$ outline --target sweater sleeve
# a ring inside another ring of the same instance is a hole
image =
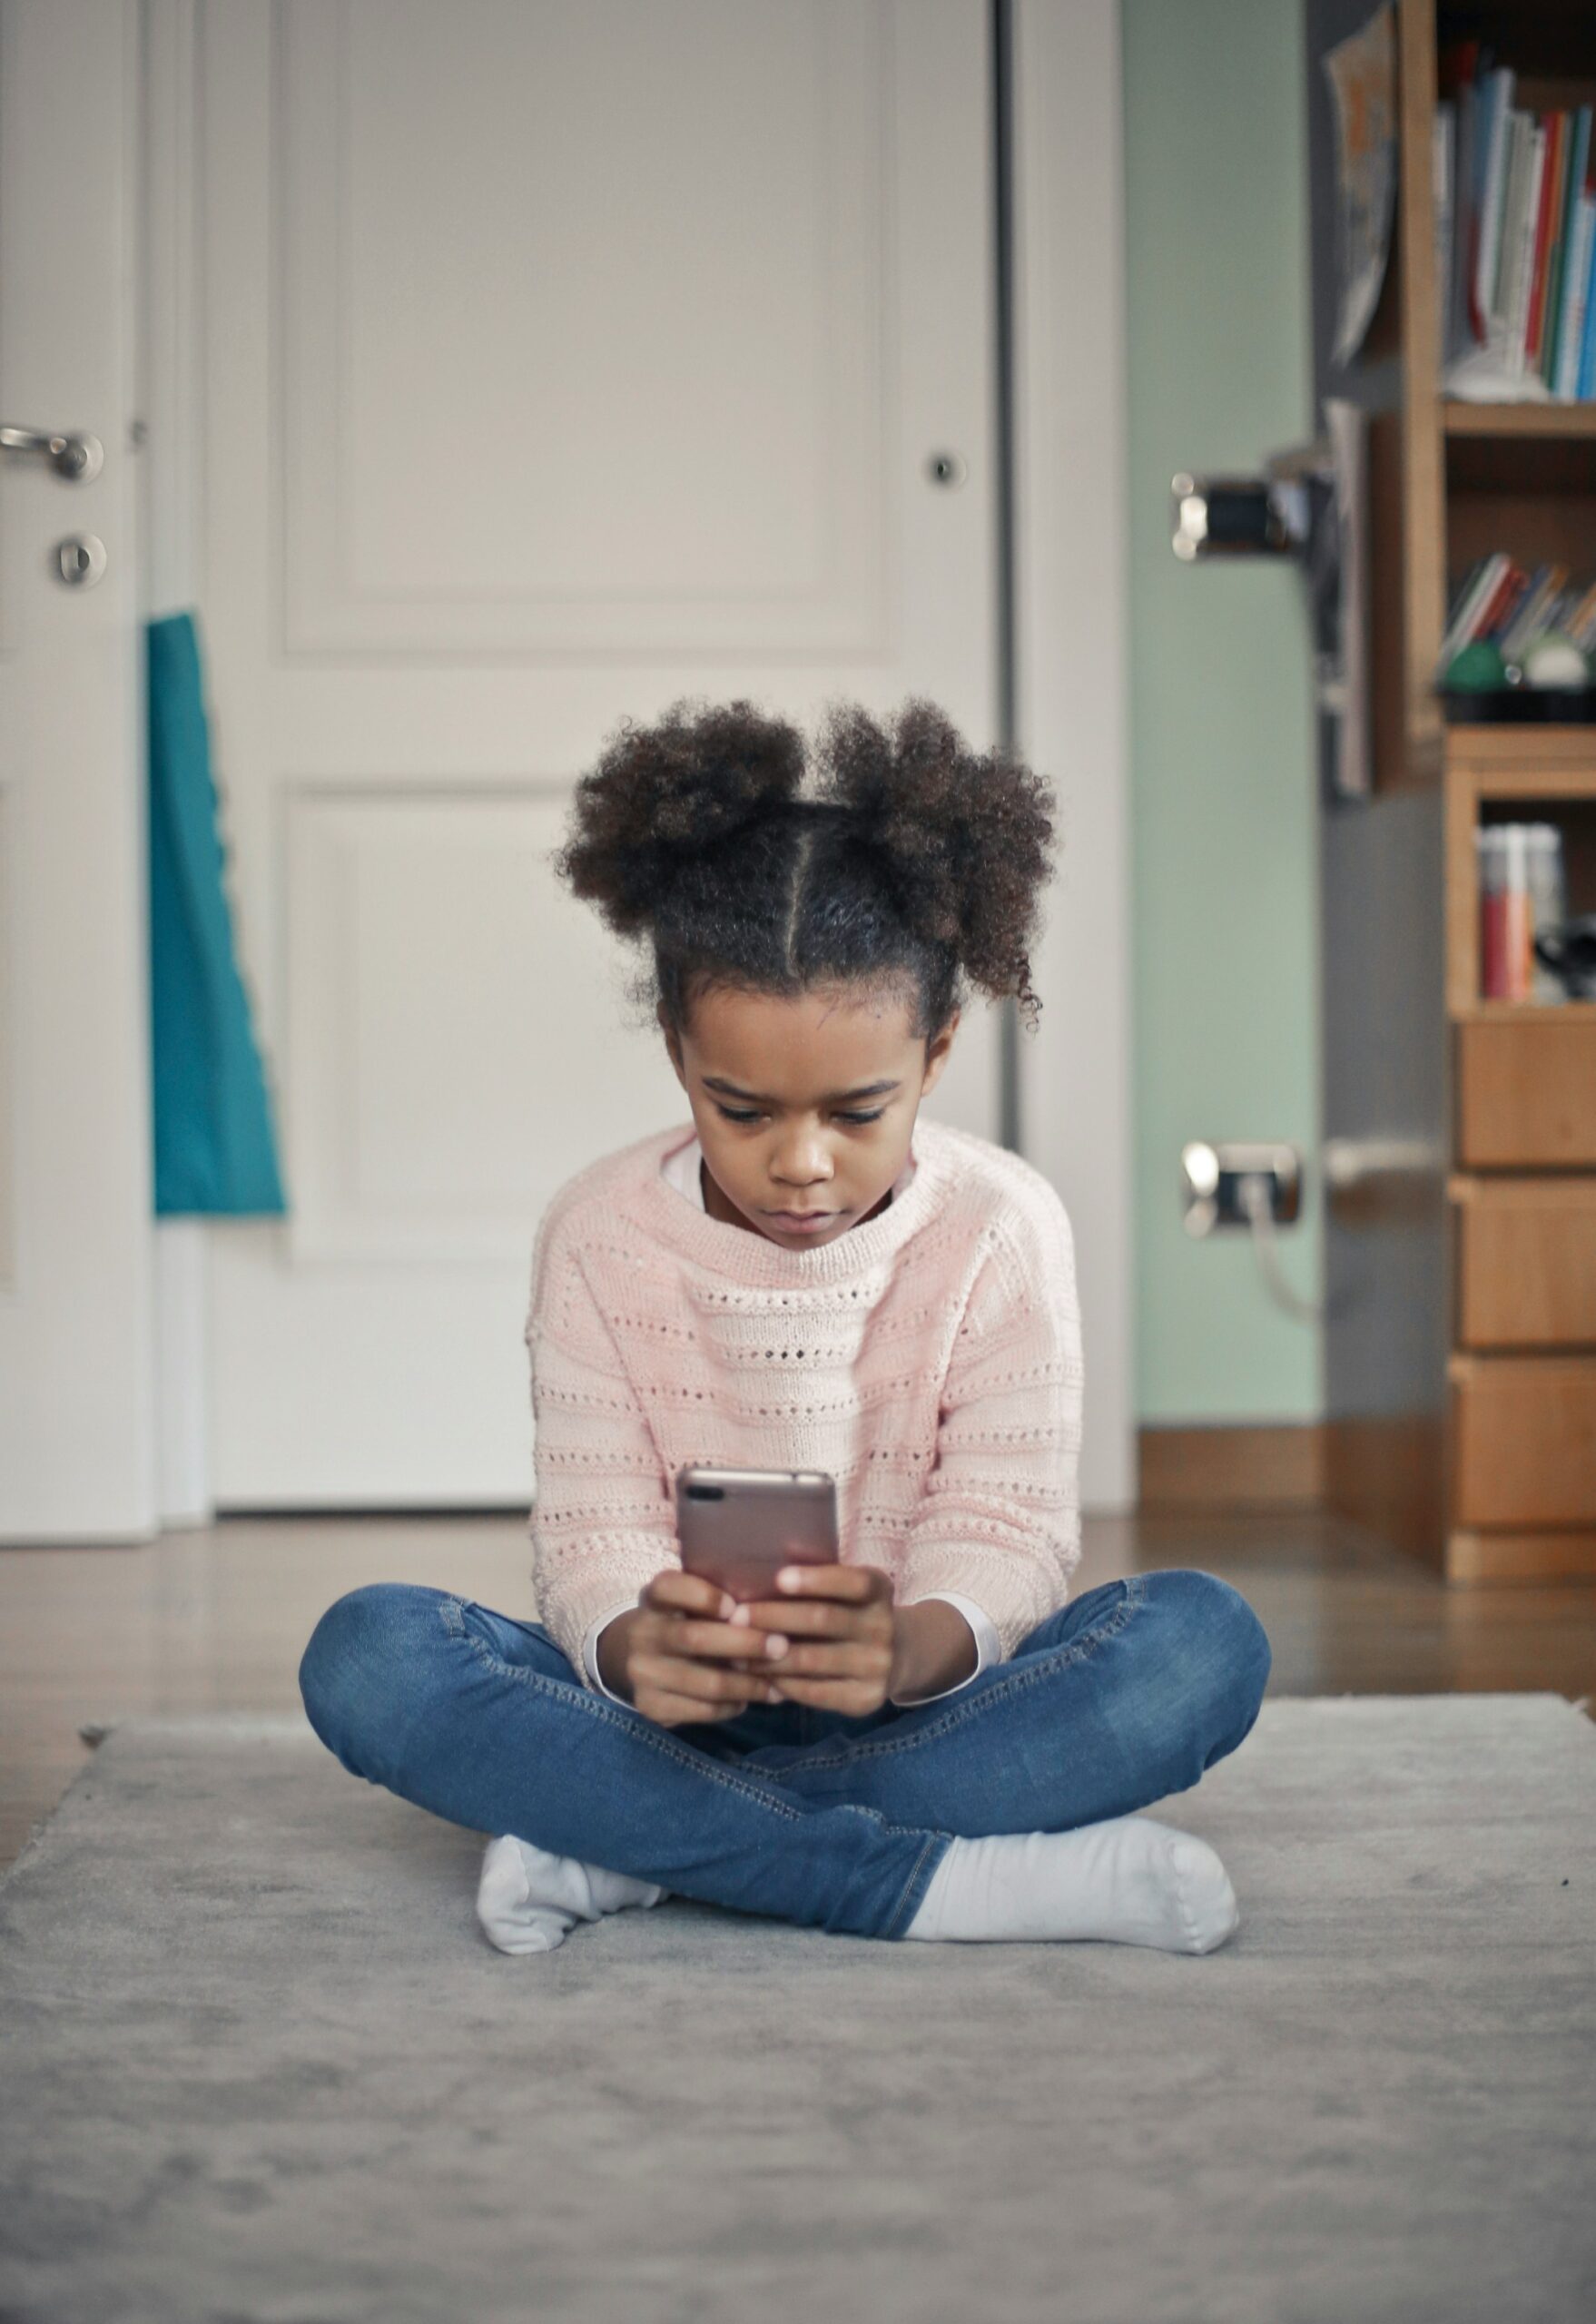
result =
[[[535,1489],[531,1524],[533,1577],[540,1618],[578,1675],[588,1680],[582,1652],[586,1633],[599,1615],[633,1601],[654,1575],[680,1562],[669,1482],[609,1327],[566,1236],[547,1224],[538,1237],[527,1330],[535,1431]]]
[[[942,1394],[934,1460],[910,1536],[897,1594],[901,1604],[949,1590],[967,1594],[987,1610],[997,1629],[1005,1658],[1012,1655],[1027,1634],[1067,1600],[1069,1579],[1080,1555],[1078,1472],[1083,1383],[1080,1324],[1071,1235],[1067,1215],[1050,1192],[1014,1219],[1000,1222],[961,1318]]]

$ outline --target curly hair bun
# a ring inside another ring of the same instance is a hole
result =
[[[715,706],[682,699],[652,725],[626,720],[608,741],[596,765],[576,786],[574,835],[557,859],[557,868],[578,897],[593,901],[616,934],[628,938],[645,931],[678,870],[797,797],[804,772],[805,744],[798,728],[743,701]]]
[[[961,966],[976,986],[993,997],[1013,995],[1034,1016],[1029,953],[1050,865],[1054,800],[1048,782],[1001,752],[970,752],[943,712],[929,701],[912,697],[884,724],[853,704],[836,705],[825,719],[818,752],[823,794],[856,817],[860,841],[877,852],[905,921],[925,940],[955,949]]]

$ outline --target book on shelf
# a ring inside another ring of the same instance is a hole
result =
[[[1436,105],[1433,129],[1432,166],[1432,195],[1435,236],[1435,275],[1441,304],[1443,349],[1447,345],[1451,308],[1453,268],[1453,210],[1449,193],[1455,167],[1456,106],[1444,101]]]
[[[1538,112],[1514,103],[1519,85],[1512,67],[1488,64],[1479,41],[1453,43],[1443,51],[1433,151],[1443,386],[1450,394],[1473,399],[1591,400],[1596,395],[1596,145],[1590,103]]]
[[[1561,146],[1556,218],[1550,252],[1540,358],[1542,377],[1552,395],[1558,395],[1562,352],[1574,292],[1574,253],[1578,234],[1578,213],[1589,164],[1589,143],[1591,116],[1590,108],[1582,105],[1571,113],[1559,116]]]
[[[1562,179],[1569,153],[1562,114],[1542,114],[1537,134],[1540,162],[1532,237],[1525,326],[1520,347],[1521,359],[1544,376],[1542,350],[1547,313],[1553,292],[1553,212],[1561,222]]]
[[[1575,372],[1576,385],[1569,391],[1575,399],[1589,399],[1596,390],[1596,222],[1592,222],[1586,236],[1590,248],[1590,271],[1586,281],[1580,343]],[[1596,191],[1588,197],[1590,209],[1596,212]],[[1596,134],[1592,134],[1592,148],[1596,155]]]
[[[1591,271],[1596,261],[1596,196],[1581,193],[1570,253],[1571,290],[1565,303],[1565,319],[1558,356],[1556,392],[1561,399],[1576,399],[1591,290]]]
[[[1500,353],[1512,377],[1522,382],[1528,374],[1528,336],[1535,277],[1537,216],[1546,156],[1546,132],[1529,113],[1512,113],[1514,144],[1503,218],[1503,250],[1498,295],[1500,309]]]
[[[1505,553],[1499,552],[1473,566],[1454,591],[1440,655],[1443,671],[1463,647],[1484,635],[1483,624],[1502,580],[1512,568]]]
[[[1498,614],[1500,645],[1505,660],[1518,661],[1535,640],[1560,627],[1566,607],[1568,571],[1564,566],[1553,565],[1541,568],[1530,578],[1518,609],[1504,617]]]

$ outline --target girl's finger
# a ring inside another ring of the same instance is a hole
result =
[[[634,1706],[645,1717],[660,1725],[673,1726],[717,1722],[735,1718],[744,1706],[733,1704],[718,1706],[703,1704],[683,1697],[648,1688],[637,1697]]]
[[[891,1654],[880,1644],[829,1642],[796,1646],[783,1659],[774,1675],[783,1685],[790,1676],[812,1679],[849,1679],[882,1684],[891,1669]]]
[[[838,1711],[850,1716],[862,1716],[880,1708],[884,1698],[879,1687],[867,1687],[857,1681],[794,1679],[782,1680],[778,1691],[781,1699],[806,1707]]]
[[[687,1620],[674,1627],[667,1652],[677,1655],[731,1661],[780,1658],[787,1649],[787,1637],[773,1629],[755,1631],[722,1623],[709,1623]]]
[[[776,1589],[783,1596],[818,1599],[855,1605],[892,1597],[892,1586],[889,1577],[880,1570],[865,1566],[839,1564],[811,1567],[790,1566],[780,1569],[775,1577]]]
[[[777,1632],[793,1637],[842,1637],[853,1635],[863,1610],[857,1605],[790,1600],[783,1602],[751,1600],[738,1610],[739,1615],[747,1617],[745,1627],[734,1620],[731,1627],[739,1628],[745,1638],[749,1629],[761,1632]]]
[[[734,1703],[741,1706],[766,1697],[767,1686],[761,1679],[710,1664],[660,1653],[644,1653],[632,1656],[630,1669],[634,1694],[644,1687],[677,1695],[699,1703]]]
[[[704,1577],[669,1569],[653,1577],[642,1592],[642,1603],[651,1608],[724,1620],[734,1610],[736,1601],[727,1593]]]

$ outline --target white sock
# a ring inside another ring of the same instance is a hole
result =
[[[554,1855],[510,1835],[490,1840],[484,1855],[477,1902],[478,1917],[488,1937],[500,1951],[514,1955],[547,1952],[559,1945],[577,1920],[595,1921],[611,1911],[658,1904],[667,1893],[662,1888],[570,1857]]]
[[[1240,1921],[1235,1895],[1219,1857],[1206,1843],[1148,1817],[1125,1817],[1057,1834],[1036,1833],[951,1840],[905,1935],[932,1941],[1035,1941],[1098,1939],[1193,1954],[1211,1953],[1233,1933]]]

